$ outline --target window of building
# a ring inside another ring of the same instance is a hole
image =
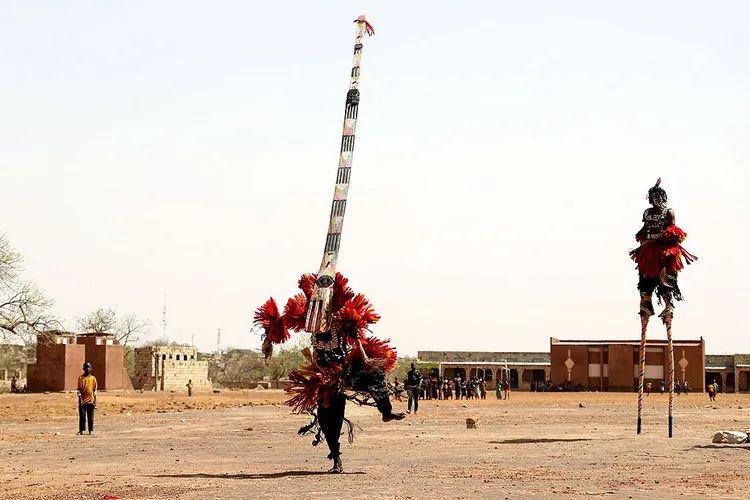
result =
[[[180,359],[180,354],[177,354],[176,356],[176,360],[179,361]]]

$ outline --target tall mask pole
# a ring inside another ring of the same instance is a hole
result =
[[[373,29],[362,14],[356,21],[356,33],[352,68],[350,75],[350,85],[347,93],[341,146],[334,193],[323,257],[312,294],[308,303],[305,325],[305,331],[312,333],[321,333],[329,330],[330,309],[337,264],[351,172],[356,127],[360,95],[358,90],[363,43],[365,36],[375,34]]]

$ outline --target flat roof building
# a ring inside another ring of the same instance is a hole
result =
[[[549,353],[543,352],[481,352],[459,351],[419,351],[417,358],[420,364],[437,364],[438,376],[450,378],[459,377],[463,380],[472,379],[476,377],[486,379],[489,389],[494,389],[498,380],[507,379],[512,389],[530,390],[533,383],[544,383],[550,377],[550,368]]]
[[[636,391],[638,387],[640,340],[562,340],[551,336],[549,352],[418,351],[417,360],[420,365],[433,367],[435,375],[452,378],[458,375],[463,379],[478,377],[486,380],[492,388],[500,377],[508,377],[512,389],[529,390],[548,380],[553,388],[563,386],[571,389],[599,391]],[[716,380],[723,392],[750,392],[750,354],[705,355],[705,342],[702,337],[696,340],[674,340],[675,381],[685,382],[692,391],[704,391],[707,384]],[[646,349],[645,379],[657,390],[662,380],[667,381],[669,365],[666,339],[648,339]]]
[[[640,340],[562,340],[552,337],[550,341],[551,379],[552,386],[569,386],[586,390],[613,391],[637,391],[640,366],[639,356],[640,350]],[[694,390],[704,388],[705,358],[705,344],[702,338],[698,340],[673,340],[675,368],[675,379],[686,383]],[[646,345],[646,356],[645,377],[646,383],[651,382],[655,388],[664,380],[669,368],[667,341],[659,339],[649,339]]]

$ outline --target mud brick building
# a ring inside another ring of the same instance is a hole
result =
[[[135,375],[133,381],[133,385],[135,389],[162,391],[185,391],[187,382],[192,379],[195,390],[211,390],[212,386],[208,378],[208,360],[198,360],[197,348],[184,346],[149,346],[135,349]]]
[[[87,333],[77,335],[76,342],[85,346],[85,359],[92,364],[92,374],[96,377],[99,390],[122,390],[133,389],[124,364],[125,356],[124,346],[118,344],[113,335],[109,334]]]
[[[612,391],[634,391],[638,388],[640,340],[559,340],[553,337],[550,341],[551,385],[569,385],[587,390]],[[692,390],[702,390],[704,386],[705,360],[705,344],[702,338],[698,340],[674,340],[675,380],[687,382]],[[654,388],[658,388],[661,381],[667,379],[669,367],[667,341],[659,339],[648,339],[646,349],[645,380],[651,382]]]
[[[549,352],[480,352],[458,351],[419,351],[417,356],[422,372],[444,377],[484,378],[493,390],[499,377],[507,377],[513,389],[528,390],[538,382],[550,381],[552,387],[565,386],[574,389],[597,391],[636,391],[638,386],[640,340],[562,340],[551,337]],[[675,380],[687,382],[692,391],[704,391],[708,382],[717,381],[722,392],[750,392],[750,354],[706,355],[704,338],[696,340],[674,340]],[[649,339],[647,344],[645,378],[656,390],[668,377],[668,355],[666,339]]]
[[[85,360],[86,350],[85,345],[76,343],[74,333],[54,331],[38,336],[36,348],[36,363],[27,365],[27,388],[32,391],[59,391],[76,390],[78,377],[82,372],[82,366]]]
[[[124,347],[118,344],[112,335],[104,334],[84,334],[76,335],[72,333],[55,331],[39,335],[36,348],[36,363],[27,366],[28,389],[32,391],[59,391],[76,390],[78,377],[82,372],[82,366],[85,361],[92,362],[92,373],[97,379],[99,390],[120,390],[133,388],[124,366]]]

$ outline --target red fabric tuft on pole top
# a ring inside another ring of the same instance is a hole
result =
[[[360,15],[354,22],[361,22],[365,23],[365,30],[368,36],[372,36],[375,32],[373,27],[366,19],[364,15]]]

